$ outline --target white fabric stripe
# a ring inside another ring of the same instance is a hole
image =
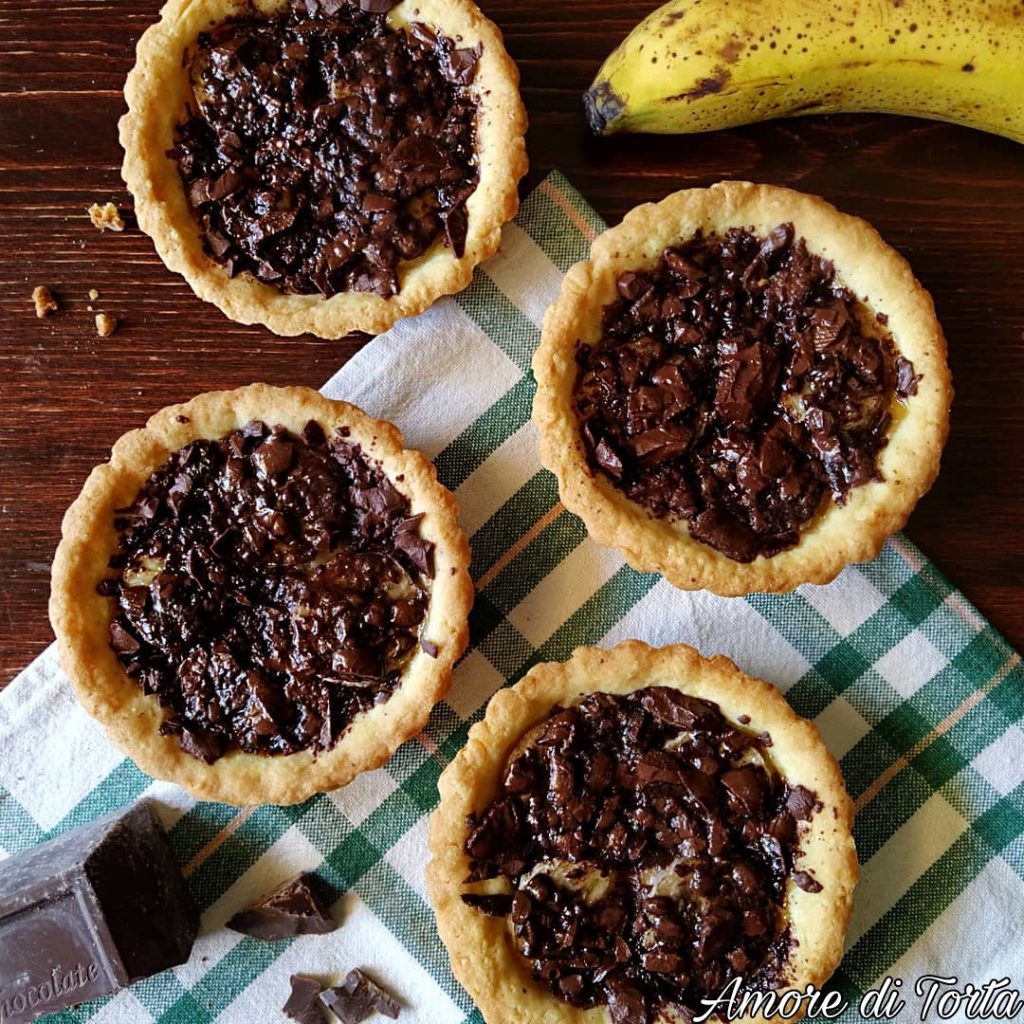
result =
[[[536,242],[514,223],[506,226],[503,233],[501,250],[482,267],[499,290],[536,326],[540,327],[546,311],[558,296],[561,287],[562,275]]]
[[[535,647],[539,647],[573,615],[615,572],[622,563],[617,553],[585,541],[568,554],[553,570],[544,577],[508,615],[509,622]]]
[[[542,468],[536,457],[536,433],[532,423],[528,423],[502,443],[463,483],[456,492],[460,510],[460,522],[470,538],[524,485]]]
[[[916,880],[940,857],[967,827],[966,823],[941,795],[935,793],[919,809],[878,851],[862,868],[848,938],[848,947],[852,945],[872,927],[884,913],[890,909]]]
[[[724,653],[750,674],[770,679],[784,691],[803,675],[809,666],[806,660],[760,615],[743,600],[720,598],[706,592],[686,592],[678,590],[662,580],[606,635],[604,642],[609,645],[634,636],[655,645],[682,642],[689,643],[708,655]]]
[[[521,371],[452,299],[445,299],[420,316],[400,322],[365,346],[321,388],[325,395],[354,403],[373,416],[391,420],[400,426],[407,446],[423,451],[433,457],[488,410],[497,399],[521,379]]]

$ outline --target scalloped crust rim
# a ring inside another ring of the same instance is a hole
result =
[[[246,273],[233,278],[205,252],[198,224],[190,210],[175,160],[168,155],[175,145],[175,129],[192,98],[187,55],[201,31],[246,9],[245,0],[167,0],[158,22],[147,29],[138,43],[136,61],[124,85],[128,112],[118,124],[124,155],[121,175],[134,198],[138,226],[152,238],[159,255],[169,269],[183,275],[198,297],[214,304],[231,319],[244,324],[262,323],[278,335],[314,334],[331,340],[358,330],[377,335],[400,318],[421,312],[441,296],[457,292],[469,284],[475,267],[498,250],[502,227],[518,210],[518,182],[528,169],[525,146],[526,115],[519,92],[519,71],[505,50],[502,35],[470,0],[404,0],[387,15],[392,26],[420,20],[471,46],[481,43],[483,48],[472,89],[478,101],[477,146],[480,181],[467,204],[469,228],[463,258],[458,258],[438,240],[419,258],[399,265],[400,292],[388,299],[369,293],[343,292],[331,297],[286,294]],[[254,8],[267,15],[282,9],[287,0],[254,0]]]
[[[114,446],[109,461],[95,468],[65,516],[52,571],[50,618],[57,637],[61,665],[71,679],[82,707],[103,724],[110,738],[149,775],[177,783],[198,798],[238,805],[297,803],[318,792],[343,786],[359,773],[382,765],[400,744],[423,729],[432,707],[450,688],[453,666],[468,642],[468,615],[475,591],[468,573],[470,547],[459,525],[456,500],[437,480],[433,464],[421,453],[404,448],[400,431],[388,422],[375,420],[348,403],[331,400],[308,388],[278,388],[257,384],[232,391],[211,392],[155,413],[144,428],[127,433]],[[333,749],[314,755],[310,750],[283,756],[260,756],[233,750],[209,766],[185,753],[175,738],[158,734],[164,714],[155,698],[149,697],[126,674],[107,640],[113,603],[96,592],[96,584],[107,575],[109,557],[118,549],[113,510],[130,504],[147,478],[175,452],[197,438],[220,438],[256,418],[297,432],[312,418],[330,435],[340,424],[349,427],[351,436],[409,498],[412,514],[424,513],[420,532],[435,544],[435,571],[423,636],[438,646],[437,658],[417,650],[391,699],[358,716]]]
[[[805,582],[822,584],[831,581],[847,564],[874,559],[888,536],[900,529],[936,477],[948,427],[952,388],[946,357],[946,343],[929,295],[914,277],[906,261],[863,220],[843,214],[818,197],[773,186],[728,180],[708,188],[679,191],[656,204],[641,205],[593,242],[590,259],[572,266],[564,279],[560,295],[548,311],[533,366],[538,385],[533,410],[543,464],[557,476],[562,503],[583,519],[594,541],[619,549],[634,569],[659,572],[681,589],[706,589],[725,596],[788,591]],[[761,556],[746,565],[692,538],[686,520],[657,519],[626,496],[602,473],[589,470],[573,401],[577,372],[576,351],[600,339],[603,308],[616,297],[615,279],[626,269],[650,269],[666,247],[692,237],[696,229],[717,233],[740,225],[763,235],[789,221],[811,250],[833,262],[837,277],[872,311],[885,313],[897,347],[922,376],[917,393],[906,401],[906,413],[893,427],[877,462],[883,478],[854,488],[843,507],[830,503],[803,533],[797,545],[770,558]]]

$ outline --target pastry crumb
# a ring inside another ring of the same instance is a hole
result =
[[[118,322],[116,318],[110,316],[105,313],[98,313],[95,318],[96,328],[98,336],[105,338],[113,334],[116,329]]]
[[[94,288],[89,290],[88,295],[89,299],[93,301],[97,300],[100,296],[100,292]]]
[[[101,230],[111,230],[119,233],[124,230],[125,224],[113,202],[102,205],[94,202],[88,209],[89,216],[94,226]]]
[[[58,310],[58,304],[50,291],[46,286],[40,285],[33,290],[32,296],[35,306],[35,310],[37,318],[45,318]]]

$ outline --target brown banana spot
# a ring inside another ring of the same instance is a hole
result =
[[[693,88],[684,92],[668,97],[668,101],[686,100],[691,102],[709,95],[715,94],[721,91],[731,78],[731,74],[727,69],[719,67],[715,69],[714,74],[710,77],[700,79]]]

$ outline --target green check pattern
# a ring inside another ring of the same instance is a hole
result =
[[[404,744],[389,764],[340,791],[292,808],[260,807],[246,811],[193,801],[176,788],[149,779],[111,747],[75,704],[51,648],[0,695],[0,856],[12,854],[147,794],[162,801],[174,844],[204,918],[204,933],[189,965],[49,1019],[62,1023],[198,1024],[276,1020],[295,970],[336,977],[357,964],[377,974],[407,1005],[402,1019],[418,1024],[480,1024],[482,1018],[452,976],[424,894],[425,836],[439,774],[460,748],[493,691],[542,661],[565,659],[579,644],[610,644],[634,635],[655,643],[684,641],[732,656],[745,670],[776,682],[799,713],[815,720],[840,762],[859,814],[855,831],[863,869],[846,957],[832,984],[854,1001],[887,973],[902,977],[913,1017],[912,980],[924,974],[956,974],[975,983],[1019,974],[1024,958],[1024,678],[1019,658],[932,564],[903,537],[894,538],[875,562],[848,570],[834,583],[785,595],[727,599],[675,591],[657,577],[636,572],[588,540],[580,521],[559,506],[554,480],[537,462],[530,410],[534,385],[529,369],[541,317],[563,274],[604,224],[557,172],[529,196],[496,257],[480,270],[469,290],[368,344],[323,390],[401,423],[409,443],[433,454],[442,481],[458,495],[473,548],[472,573],[478,584],[470,644],[448,699],[435,708],[423,736]],[[222,929],[225,919],[300,870],[313,870],[344,924],[333,936],[263,945]]]

